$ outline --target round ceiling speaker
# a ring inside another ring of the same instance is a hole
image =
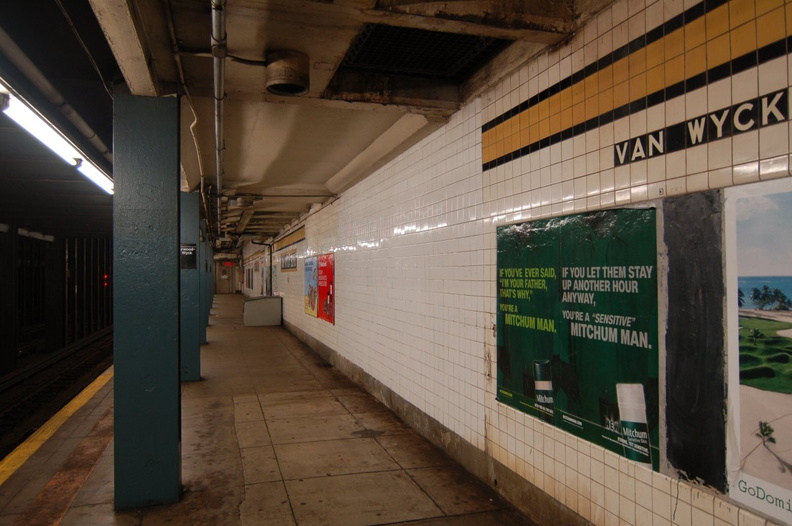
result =
[[[309,82],[309,60],[307,55],[294,51],[273,51],[266,54],[266,90],[271,94],[283,96],[293,96],[302,95],[308,92]]]

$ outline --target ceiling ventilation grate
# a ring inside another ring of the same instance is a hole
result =
[[[375,24],[366,24],[353,42],[341,65],[342,69],[374,72],[382,74],[396,74],[427,78],[436,78],[458,82],[466,80],[479,68],[510,44],[510,40],[497,39],[471,35],[457,34]]]

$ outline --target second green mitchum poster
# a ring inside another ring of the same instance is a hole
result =
[[[499,227],[497,232],[498,332],[498,400],[626,457],[658,469],[658,336],[656,216],[654,208],[608,210]]]

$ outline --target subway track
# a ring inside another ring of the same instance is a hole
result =
[[[57,353],[57,360],[51,359],[47,365],[29,373],[3,382],[0,392],[0,458],[3,458],[35,431],[112,364],[113,336],[111,330],[106,330],[103,334],[81,346],[74,347],[65,352]]]

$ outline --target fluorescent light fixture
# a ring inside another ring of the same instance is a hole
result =
[[[15,95],[0,93],[0,108],[5,114],[66,162],[79,171],[103,190],[109,194],[113,194],[113,180],[94,164],[67,139],[64,135],[32,108]],[[8,88],[0,82],[0,88]]]
[[[113,181],[103,172],[90,162],[83,161],[77,168],[81,173],[109,194],[113,195]]]
[[[15,97],[11,96],[9,102],[8,106],[4,111],[4,113],[65,161],[73,166],[77,165],[83,156],[62,136],[36,113]]]

